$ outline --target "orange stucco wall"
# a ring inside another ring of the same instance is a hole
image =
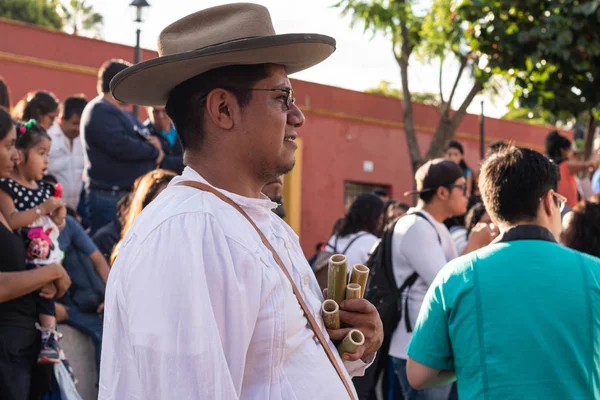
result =
[[[304,252],[309,255],[317,242],[326,240],[333,224],[344,212],[344,182],[350,181],[385,185],[390,187],[393,197],[399,199],[412,185],[410,166],[403,130],[401,100],[307,82],[294,80],[293,84],[297,94],[297,103],[307,116],[306,124],[298,131],[303,139],[301,222],[299,232]],[[96,70],[107,59],[114,58],[133,59],[133,48],[122,45],[73,36],[0,19],[0,72],[10,87],[14,103],[30,90],[43,89],[54,92],[59,99],[77,93],[84,93],[90,98],[96,95]],[[486,138],[488,142],[501,139],[513,142],[542,151],[544,138],[549,128],[520,123],[486,118]],[[479,117],[474,115],[467,115],[458,130],[457,137],[464,145],[468,163],[476,170],[479,159]],[[431,139],[438,116],[437,108],[421,104],[414,104],[414,114],[422,153]],[[372,161],[374,166],[373,172],[364,172],[363,161]],[[144,50],[142,59],[155,58],[156,52]]]

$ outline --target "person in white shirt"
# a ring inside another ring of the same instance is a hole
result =
[[[395,372],[399,380],[405,400],[446,400],[450,397],[451,386],[431,389],[415,390],[409,385],[406,374],[406,366],[407,358],[406,349],[412,335],[412,330],[428,288],[438,273],[446,263],[458,256],[453,240],[443,221],[451,217],[465,214],[468,201],[466,194],[466,180],[460,167],[452,161],[437,159],[428,162],[419,168],[415,176],[417,190],[410,193],[419,195],[419,203],[396,223],[392,243],[392,262],[396,283],[399,288],[412,277],[417,277],[413,284],[403,291],[400,301],[404,311],[398,326],[392,335],[389,352],[394,364]],[[489,244],[497,232],[492,225],[480,225],[474,229],[463,252],[465,254]]]
[[[80,121],[83,110],[87,104],[86,97],[73,96],[68,98],[62,103],[59,119],[55,121],[48,131],[48,133],[52,139],[52,145],[48,156],[49,160],[49,164],[47,173],[54,176],[58,182],[62,184],[63,188],[63,193],[62,197],[67,207],[74,211],[77,210],[83,183],[84,153],[80,138]]]
[[[288,74],[310,67],[326,59],[335,49],[335,39],[315,34],[275,35],[267,8],[252,4],[227,4],[191,14],[165,28],[158,37],[159,58],[142,62],[119,73],[111,83],[113,96],[120,101],[140,105],[163,104],[176,127],[184,149],[185,170],[138,217],[126,236],[110,273],[105,302],[104,336],[98,399],[273,399],[340,399],[357,398],[349,377],[363,373],[383,341],[381,321],[374,306],[364,299],[352,299],[341,304],[340,321],[365,333],[365,344],[352,353],[338,354],[332,340],[341,340],[350,328],[326,331],[320,313],[323,297],[300,247],[298,238],[287,224],[270,211],[276,205],[260,192],[264,185],[293,168],[297,131],[304,123],[304,116],[295,103]]]
[[[366,263],[373,247],[378,241],[378,237],[381,231],[383,222],[384,203],[376,194],[362,194],[354,200],[344,218],[339,231],[330,238],[326,246],[326,250],[336,253],[345,255],[347,259],[349,272],[354,265]]]

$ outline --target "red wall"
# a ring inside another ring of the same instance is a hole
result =
[[[295,80],[293,84],[297,94],[297,102],[307,117],[306,125],[299,130],[304,146],[302,169],[302,208],[300,237],[305,253],[309,256],[317,242],[327,240],[333,224],[344,212],[344,182],[351,181],[388,185],[394,198],[406,201],[402,194],[412,187],[412,174],[403,130],[401,100]],[[96,95],[96,69],[105,61],[111,58],[133,59],[133,48],[122,45],[73,36],[0,19],[0,72],[10,87],[14,104],[30,90],[41,89],[53,91],[60,100],[74,93],[85,93],[90,99]],[[550,128],[534,126],[523,123],[486,118],[486,138],[488,142],[501,139],[542,151],[544,138]],[[457,137],[465,147],[467,162],[476,171],[479,160],[479,117],[474,115],[467,115],[458,130]],[[415,122],[422,153],[431,139],[439,114],[435,107],[414,103]],[[363,172],[363,164],[366,160],[374,162],[374,172]],[[155,58],[156,52],[144,50],[142,59]]]

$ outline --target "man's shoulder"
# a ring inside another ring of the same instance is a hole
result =
[[[249,240],[249,237],[253,239],[255,235],[247,235],[252,228],[250,224],[245,223],[244,217],[235,209],[209,193],[188,187],[176,185],[170,185],[139,215],[134,226],[137,236],[141,239],[151,238],[154,233],[159,233],[163,230],[172,230],[174,225],[180,229],[182,238],[192,238],[198,235],[221,235],[231,241],[235,242],[250,251],[255,252],[257,247],[254,240]]]

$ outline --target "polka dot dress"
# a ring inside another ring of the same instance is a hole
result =
[[[31,189],[21,185],[8,177],[7,179],[0,179],[0,189],[10,195],[14,202],[15,208],[19,212],[28,210],[40,205],[50,197],[54,195],[54,186],[42,181],[38,182],[38,189]]]

